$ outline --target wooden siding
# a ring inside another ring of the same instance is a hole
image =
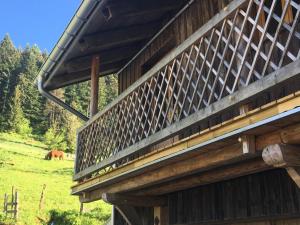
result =
[[[245,220],[249,223],[253,219],[265,220],[265,223],[253,223],[256,224],[296,224],[294,223],[274,223],[268,222],[268,219],[273,219],[282,217],[289,218],[297,216],[300,217],[300,191],[294,183],[288,176],[285,171],[279,169],[258,174],[248,176],[228,181],[213,184],[174,193],[169,195],[169,212],[170,224],[174,225],[185,224],[212,223],[221,224],[225,223],[230,224]]]
[[[159,50],[164,48],[166,45],[170,45],[170,41],[175,42],[174,47],[178,46],[185,40],[193,33],[202,26],[217,13],[228,4],[232,0],[194,0],[196,1],[168,27],[150,46],[143,51],[141,55],[132,62],[123,72],[119,74],[119,93],[121,93],[125,90],[138,79],[142,76],[144,71],[142,69],[145,64],[152,59],[153,56],[157,54]],[[160,55],[161,59],[167,52],[163,52],[165,53]]]

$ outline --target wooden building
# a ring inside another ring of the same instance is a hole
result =
[[[115,206],[111,225],[190,225],[194,224],[300,225],[300,61],[300,0],[101,0],[84,0],[39,73],[39,88],[41,93],[86,121],[85,125],[78,131],[74,179],[77,183],[72,189],[72,195],[78,195],[81,202],[85,203],[101,199]],[[91,93],[90,116],[83,115],[53,95],[50,91],[91,79]],[[98,77],[114,73],[118,75],[119,96],[99,113],[97,107],[99,86]]]

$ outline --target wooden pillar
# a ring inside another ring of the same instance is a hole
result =
[[[159,207],[154,207],[154,225],[165,225],[169,224],[168,217],[168,207],[166,206],[157,206]]]
[[[100,58],[99,56],[95,56],[92,58],[91,73],[91,91],[90,110],[90,117],[93,117],[98,111],[98,104],[99,86],[99,70]]]

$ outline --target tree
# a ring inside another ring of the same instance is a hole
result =
[[[76,136],[77,130],[82,124],[82,123],[78,118],[78,117],[68,112],[66,112],[66,118],[65,125],[66,129],[65,138],[67,146],[66,152],[74,153],[75,152],[76,144]],[[73,108],[77,108],[77,106],[74,102],[70,104]]]
[[[17,133],[25,136],[31,134],[32,130],[30,126],[30,124],[29,120],[24,117],[24,114],[21,105],[21,93],[20,86],[17,86],[15,90],[15,94],[13,99],[11,109],[12,107],[11,116],[11,117],[9,121],[9,125],[10,131],[15,132]]]
[[[63,128],[62,129],[58,129],[58,124],[53,124],[46,132],[44,136],[44,140],[46,145],[47,145],[49,150],[54,149],[64,150],[67,148],[67,144],[65,140],[65,135],[64,137],[65,132]]]
[[[64,95],[66,103],[70,105],[75,104],[78,111],[86,115],[88,115],[89,110],[90,94],[90,82],[85,82],[77,84],[76,84],[69,86],[64,89]]]
[[[14,95],[15,87],[17,84],[17,69],[19,64],[20,58],[20,51],[15,48],[9,36],[10,35],[5,35],[4,39],[0,42],[0,121],[1,125],[0,128],[1,130],[8,129],[8,123],[7,123],[9,116],[11,99]]]
[[[102,110],[107,104],[107,89],[105,79],[105,77],[100,77],[99,80],[99,93],[98,106],[99,110]]]
[[[45,116],[43,113],[46,103],[44,98],[40,95],[36,86],[35,80],[41,66],[45,60],[45,56],[39,49],[36,45],[32,47],[27,46],[22,53],[20,63],[19,84],[24,92],[24,99],[22,103],[22,106],[25,116],[29,119],[32,126],[34,134],[39,134],[44,133],[47,128],[44,127]]]
[[[117,76],[113,74],[105,77],[106,79],[106,89],[107,95],[106,93],[107,99],[107,104],[111,103],[118,95],[118,80]]]

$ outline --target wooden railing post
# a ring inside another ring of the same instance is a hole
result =
[[[14,208],[14,219],[17,220],[18,218],[19,203],[18,193],[16,190],[15,195],[14,205],[15,203]]]
[[[95,56],[92,58],[91,73],[91,91],[90,110],[90,115],[91,117],[98,113],[98,104],[99,86],[99,70],[100,58],[99,56]]]
[[[8,196],[5,192],[4,199],[4,210],[3,210],[5,214],[6,216],[7,214],[7,206],[8,200]]]

